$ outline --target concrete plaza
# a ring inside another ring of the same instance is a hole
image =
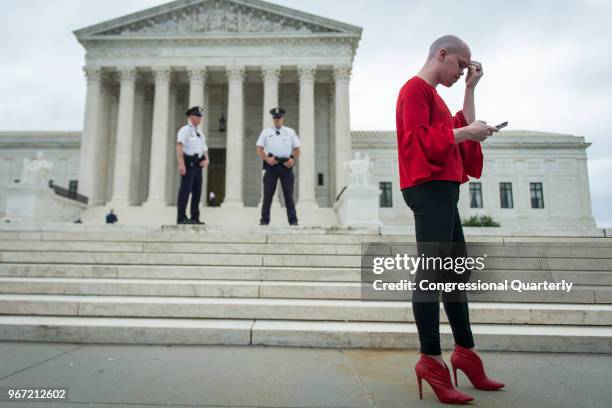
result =
[[[358,407],[441,407],[428,385],[424,385],[424,401],[419,401],[413,366],[418,357],[416,350],[328,349],[288,347],[116,345],[52,343],[0,342],[0,387],[17,386],[69,386],[69,401],[61,403],[0,402],[1,407],[225,407],[327,407],[331,408]],[[491,407],[609,407],[612,396],[609,377],[612,366],[612,355],[597,354],[504,352],[483,352],[481,354],[491,376],[506,383],[506,389],[498,392],[486,392],[473,389],[464,375],[459,373],[459,389],[475,396],[472,406]],[[448,364],[449,352],[444,353]]]

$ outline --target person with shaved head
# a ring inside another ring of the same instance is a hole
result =
[[[396,119],[400,186],[405,202],[413,211],[418,253],[427,257],[456,258],[467,256],[465,242],[458,210],[459,186],[471,177],[480,178],[483,165],[483,158],[480,143],[499,130],[476,119],[474,97],[475,89],[483,74],[482,64],[471,59],[471,50],[464,41],[454,35],[445,35],[434,41],[424,64],[420,71],[406,82],[400,90],[396,107]],[[420,283],[466,283],[471,272],[460,273],[453,270],[429,270],[422,267],[416,271],[412,305],[420,342],[420,358],[415,367],[420,395],[422,399],[422,378],[428,382],[441,402],[452,403],[467,403],[474,398],[455,389],[451,382],[449,370],[441,355],[439,324],[440,291],[430,290]],[[456,377],[457,368],[465,373],[476,388],[495,391],[505,385],[487,378],[481,360],[474,350],[474,341],[470,326],[467,296],[464,290],[442,291],[442,299],[455,342],[455,347],[450,361]],[[436,89],[439,84],[451,88],[466,72],[463,108],[453,116]]]

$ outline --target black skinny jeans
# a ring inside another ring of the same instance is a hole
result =
[[[452,181],[439,181],[435,180],[402,189],[403,198],[414,214],[418,255],[448,257],[466,257],[465,241],[457,206],[459,195],[459,183]],[[437,270],[439,271],[425,270],[418,268],[415,278],[416,285],[412,300],[413,311],[420,341],[420,352],[430,355],[441,355],[439,327],[440,302],[440,291],[419,289],[419,282],[424,279],[430,282],[468,282],[471,270],[460,275],[452,271]],[[455,290],[451,292],[442,291],[442,299],[456,344],[469,348],[475,346],[470,326],[466,291]]]

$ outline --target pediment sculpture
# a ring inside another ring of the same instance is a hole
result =
[[[332,32],[333,30],[324,27],[294,19],[270,12],[266,12],[224,1],[203,3],[153,17],[109,30],[100,34],[105,35],[176,34],[217,33],[277,33],[281,32],[290,33]]]

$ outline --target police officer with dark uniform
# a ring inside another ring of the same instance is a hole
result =
[[[180,188],[178,194],[177,211],[177,224],[205,224],[199,220],[199,205],[201,196],[202,184],[202,169],[206,167],[209,163],[208,152],[208,147],[205,140],[205,136],[198,130],[203,114],[203,108],[196,106],[189,109],[186,113],[189,122],[178,131],[176,149],[178,164],[178,170],[181,177]],[[189,220],[186,215],[186,207],[191,193],[191,217]]]
[[[281,183],[288,219],[290,225],[297,225],[298,223],[293,196],[295,178],[293,169],[300,152],[300,141],[295,131],[291,128],[282,125],[286,111],[281,108],[274,108],[270,112],[273,118],[273,126],[263,129],[256,143],[258,156],[262,158],[265,171],[263,179],[263,198],[260,225],[268,225],[270,221],[270,208],[279,178]]]

